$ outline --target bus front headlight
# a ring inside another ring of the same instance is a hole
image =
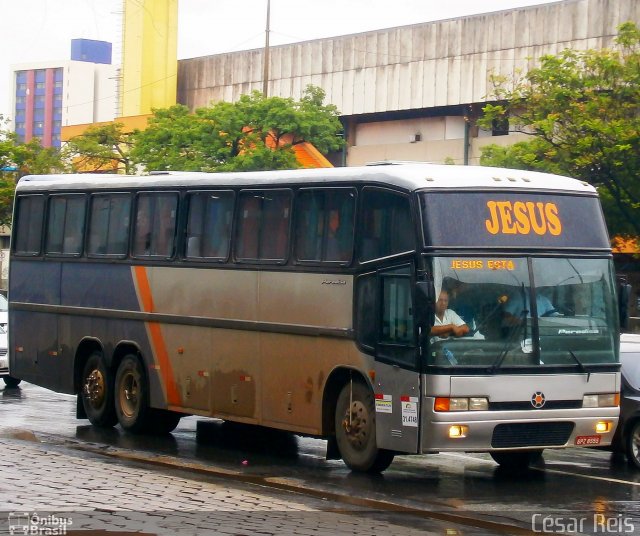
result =
[[[434,406],[434,410],[438,412],[455,411],[484,411],[488,410],[488,398],[484,397],[439,397],[435,399]]]
[[[604,394],[594,394],[584,395],[582,408],[612,407],[619,406],[620,402],[620,393],[606,393]]]

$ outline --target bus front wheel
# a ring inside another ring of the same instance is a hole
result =
[[[337,400],[335,422],[336,440],[342,459],[352,471],[376,473],[384,471],[393,462],[394,452],[377,448],[375,424],[375,408],[373,394],[369,388],[359,381],[353,381],[346,384],[342,389]]]
[[[136,433],[147,432],[150,424],[150,415],[148,386],[141,362],[135,355],[127,355],[122,360],[117,371],[115,381],[115,410],[118,422],[125,431]]]
[[[85,413],[92,425],[103,427],[112,427],[118,422],[115,411],[113,396],[113,383],[112,374],[107,367],[102,354],[98,352],[94,352],[89,357],[83,369],[80,395]]]
[[[501,451],[489,452],[494,461],[499,464],[501,468],[512,471],[518,472],[523,471],[528,469],[530,465],[540,460],[543,451],[540,448],[539,450],[525,451]]]

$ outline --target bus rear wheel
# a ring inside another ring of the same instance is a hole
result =
[[[112,427],[118,422],[115,411],[113,396],[113,381],[111,371],[107,368],[102,354],[98,352],[94,352],[89,357],[83,369],[80,394],[85,413],[92,425],[103,427]]]
[[[394,452],[377,448],[375,422],[375,409],[373,392],[359,380],[345,384],[340,393],[337,400],[335,420],[336,440],[342,459],[351,470],[361,472],[378,473],[387,469],[393,460]]]
[[[115,381],[115,410],[118,422],[125,431],[136,433],[143,433],[148,431],[150,427],[150,416],[148,385],[140,360],[135,355],[127,355],[122,360],[117,371]]]
[[[167,410],[152,410],[149,426],[149,431],[159,435],[167,434],[173,431],[178,425],[183,414]]]
[[[8,376],[3,376],[3,380],[7,388],[16,388],[21,383],[21,379],[16,378],[6,375]]]

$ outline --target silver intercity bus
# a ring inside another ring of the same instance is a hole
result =
[[[609,241],[597,194],[589,184],[563,177],[514,170],[422,164],[403,164],[345,168],[245,173],[167,173],[148,176],[63,175],[23,177],[17,185],[10,267],[10,369],[13,376],[60,392],[78,394],[78,414],[97,426],[121,425],[127,431],[165,433],[174,429],[182,415],[192,414],[280,429],[328,439],[328,457],[341,457],[353,471],[385,470],[395,455],[451,451],[488,452],[504,466],[526,466],[546,448],[609,445],[618,421],[620,384],[616,298]]]

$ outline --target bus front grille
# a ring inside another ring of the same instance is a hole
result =
[[[568,422],[547,422],[543,423],[509,423],[497,425],[494,429],[491,443],[492,447],[498,448],[533,447],[540,446],[562,446],[567,442],[574,428],[574,423]]]
[[[583,400],[548,400],[542,408],[535,408],[530,401],[513,402],[489,402],[489,410],[496,411],[537,410],[538,411],[542,410],[565,409],[577,409],[582,408]]]

